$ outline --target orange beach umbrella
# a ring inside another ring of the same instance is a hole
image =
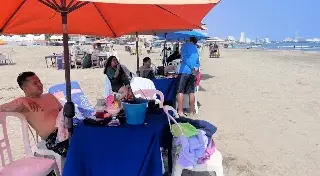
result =
[[[2,40],[0,40],[0,45],[6,45],[8,43]]]
[[[220,0],[188,0],[184,1],[180,0],[158,0],[138,0],[134,3],[129,0],[99,0],[102,2],[95,2],[72,0],[2,0],[0,3],[0,33],[9,34],[63,34],[64,60],[65,66],[66,94],[67,102],[64,108],[64,114],[68,119],[69,131],[72,136],[72,119],[74,116],[74,105],[71,99],[70,66],[69,57],[68,38],[68,34],[78,34],[117,37],[130,33],[155,30],[190,29],[201,28],[201,22],[204,17]]]
[[[62,0],[66,4],[61,4],[60,0],[4,0],[0,5],[1,16],[0,17],[0,33],[11,34],[59,34],[63,33],[62,21],[61,14],[68,15],[67,21],[68,23],[68,34],[75,34],[92,35],[114,37],[118,37],[130,33],[157,30],[163,30],[200,29],[202,20],[207,13],[216,5],[217,0],[213,1],[216,3],[176,5],[178,4],[165,5],[145,4],[124,4],[119,0],[121,4],[113,3],[105,3],[69,0]],[[107,0],[99,0],[102,1],[111,2]],[[154,2],[150,0],[149,3]],[[145,2],[146,0],[141,1]]]

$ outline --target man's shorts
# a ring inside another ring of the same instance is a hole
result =
[[[195,91],[195,76],[191,74],[180,74],[178,75],[177,88],[177,93],[181,93],[186,94],[194,93]]]
[[[50,134],[46,140],[46,147],[50,150],[51,150],[60,155],[64,157],[66,157],[68,148],[69,146],[69,140],[67,140],[57,143],[57,137],[58,129],[55,130]]]

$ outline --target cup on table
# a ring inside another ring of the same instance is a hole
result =
[[[104,118],[104,106],[97,106],[95,107],[96,113],[96,117],[99,118]]]
[[[105,99],[97,99],[96,107],[97,106],[105,106],[106,104],[106,103]]]

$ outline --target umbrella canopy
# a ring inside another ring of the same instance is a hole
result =
[[[135,4],[121,4],[111,3],[111,4],[92,2],[83,2],[72,0],[66,0],[66,8],[61,6],[60,1],[54,0],[7,0],[0,3],[0,9],[1,13],[0,20],[0,33],[13,34],[31,34],[40,33],[59,34],[63,33],[60,13],[64,11],[68,12],[68,34],[74,34],[95,35],[99,36],[118,37],[129,33],[157,30],[169,30],[174,29],[178,30],[185,29],[197,29],[201,28],[201,21],[208,12],[217,4],[213,3],[202,4],[174,5]]]
[[[68,34],[78,34],[117,37],[129,33],[141,31],[159,30],[201,28],[201,22],[204,17],[217,3],[217,1],[210,1],[205,3],[200,0],[198,4],[194,4],[182,5],[185,3],[178,0],[181,5],[164,5],[169,0],[156,0],[155,4],[150,0],[148,4],[120,4],[122,1],[110,3],[102,3],[85,1],[69,0],[2,0],[0,3],[0,33],[9,34],[54,34],[63,33],[63,39],[66,87],[66,94],[67,102],[64,106],[64,114],[68,119],[68,130],[72,136],[72,119],[75,114],[75,108],[71,98],[70,61],[69,57]]]
[[[162,39],[165,39],[169,41],[181,41],[186,40],[193,36],[194,37],[195,37],[199,40],[208,38],[208,36],[200,32],[196,31],[178,31],[176,32],[161,33],[156,35]]]
[[[113,3],[130,4],[208,4],[217,3],[221,0],[89,0],[95,2]],[[87,0],[80,0],[83,1],[89,1]]]

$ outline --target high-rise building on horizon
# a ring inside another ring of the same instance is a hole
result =
[[[264,43],[271,43],[269,38],[264,38]]]
[[[246,39],[245,34],[244,32],[241,32],[239,40],[240,43],[246,43]]]

